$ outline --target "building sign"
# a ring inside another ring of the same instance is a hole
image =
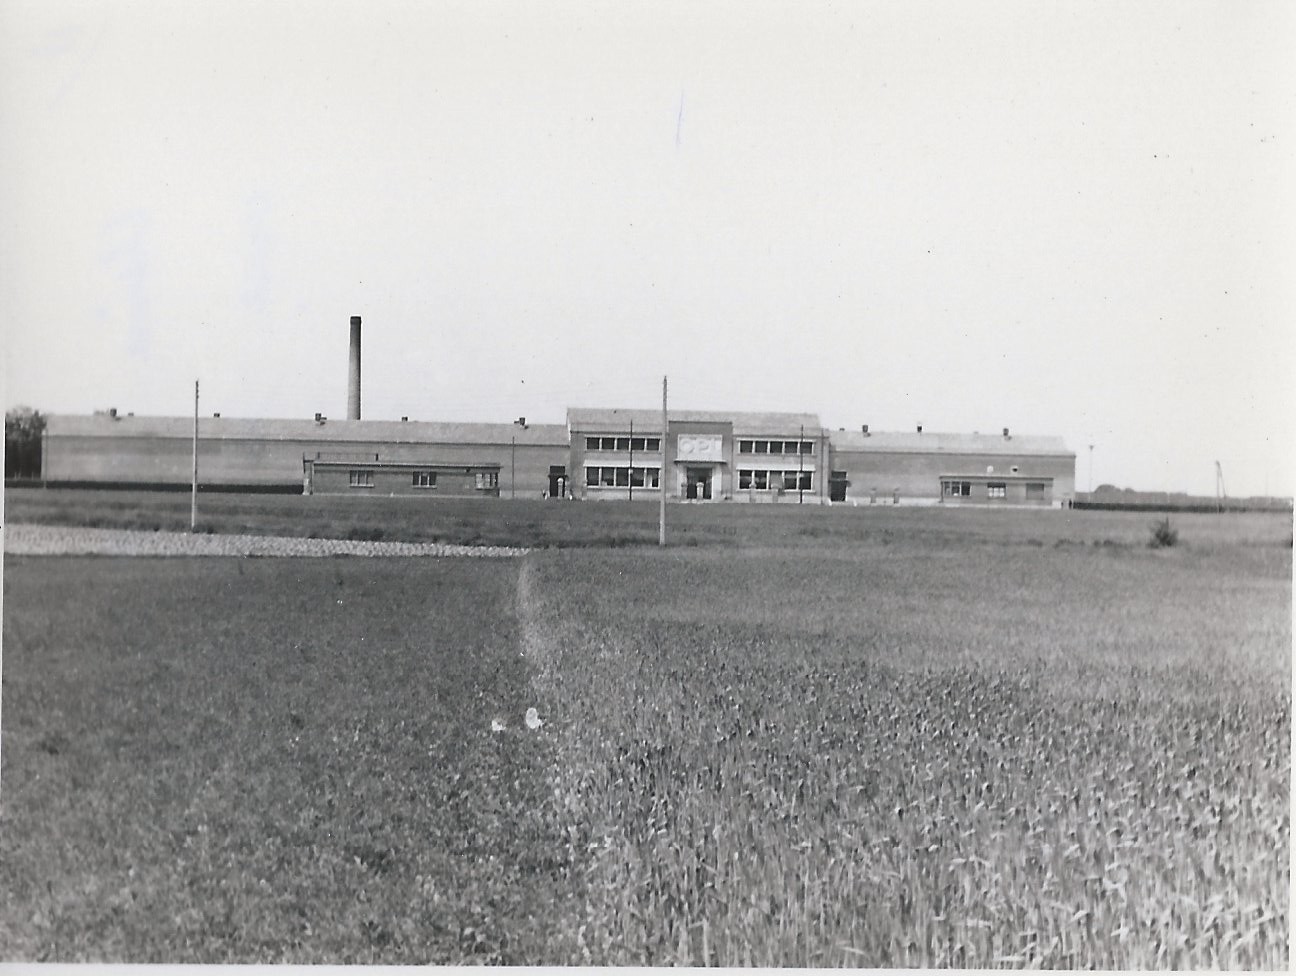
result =
[[[677,460],[685,462],[701,461],[724,461],[724,456],[722,450],[722,434],[682,434],[678,436],[677,449]]]

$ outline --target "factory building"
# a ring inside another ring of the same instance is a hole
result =
[[[924,432],[921,426],[913,432],[871,432],[866,425],[858,431],[840,430],[829,435],[833,469],[830,474],[829,497],[831,501],[867,504],[1021,505],[1063,507],[1074,501],[1075,456],[1059,437],[1014,435],[1006,428],[999,434]]]
[[[557,492],[565,481],[568,441],[565,425],[406,422],[402,421],[242,419],[211,416],[198,421],[199,485],[210,488],[318,493],[503,496]],[[48,484],[178,487],[189,486],[192,476],[193,417],[137,417],[111,412],[90,416],[50,415],[45,432],[43,475]]]
[[[826,431],[815,414],[673,410],[664,423],[656,410],[570,408],[565,424],[453,423],[361,420],[361,318],[351,317],[346,419],[241,419],[220,417],[138,417],[112,410],[90,416],[50,415],[43,435],[42,470],[46,484],[179,488],[191,484],[196,423],[200,487],[362,496],[459,497],[538,497],[591,500],[667,499],[694,502],[993,505],[1066,507],[1074,498],[1074,454],[1056,437],[934,433]]]
[[[304,492],[314,494],[576,498],[594,500],[658,499],[662,484],[670,501],[879,505],[937,504],[1063,507],[1074,498],[1074,456],[1057,437],[919,432],[825,431],[814,415],[670,410],[665,436],[665,475],[660,411],[572,408],[566,424],[510,424],[343,420],[269,420],[204,417],[198,421],[199,480],[207,488]],[[192,478],[193,417],[133,417],[112,412],[90,416],[50,415],[44,435],[44,478],[49,484],[184,488]]]

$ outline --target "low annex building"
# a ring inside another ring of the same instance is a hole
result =
[[[815,414],[671,410],[664,431],[660,410],[570,408],[566,424],[509,424],[366,420],[274,420],[204,417],[198,421],[199,480],[202,488],[359,496],[462,497],[537,497],[606,500],[659,499],[699,502],[883,505],[976,505],[1065,507],[1073,500],[1075,456],[1058,437],[910,432],[828,431]],[[43,440],[43,478],[51,485],[182,488],[192,481],[193,417],[138,417],[111,411],[90,416],[51,415]]]
[[[876,504],[1022,505],[1064,507],[1075,499],[1075,454],[1067,449],[1061,437],[1012,435],[1006,427],[1001,435],[925,432],[920,426],[913,432],[871,432],[866,425],[858,431],[837,431],[830,435],[833,463],[829,493],[831,501]]]

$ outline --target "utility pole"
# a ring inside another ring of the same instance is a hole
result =
[[[633,463],[634,459],[633,436],[633,419],[631,418],[629,424],[629,462],[630,468],[628,478],[628,497],[631,502],[633,499]]]
[[[659,522],[659,547],[666,547],[666,502],[667,480],[667,427],[668,423],[667,404],[667,377],[663,375],[662,392],[662,415],[661,456],[659,478],[660,499]]]
[[[192,453],[192,480],[191,503],[191,520],[190,529],[191,533],[196,532],[198,476],[198,442],[199,410],[199,382],[196,378],[194,389],[194,415]]]
[[[1095,444],[1088,444],[1089,458],[1089,502],[1093,501],[1092,495],[1093,491],[1093,452]]]
[[[511,484],[510,489],[510,497],[515,499],[516,495],[515,462],[516,456],[516,433],[511,436],[511,461],[510,480]]]

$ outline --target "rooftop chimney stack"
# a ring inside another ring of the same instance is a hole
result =
[[[361,420],[361,316],[350,316],[349,370],[348,377],[348,395],[347,418],[351,420]]]

